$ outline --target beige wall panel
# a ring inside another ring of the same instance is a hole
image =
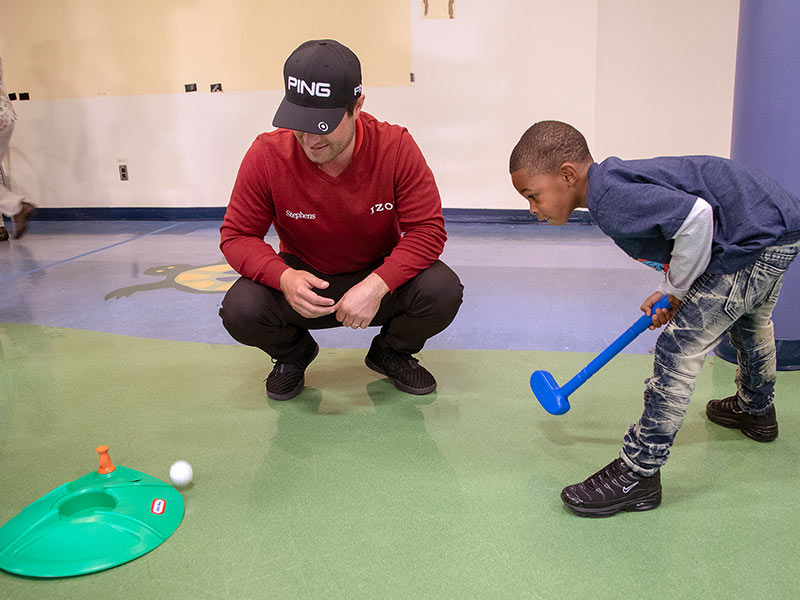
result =
[[[33,99],[43,99],[156,94],[182,92],[184,83],[196,83],[199,91],[208,91],[210,83],[222,83],[224,91],[249,91],[281,88],[282,65],[289,53],[305,40],[330,36],[344,42],[361,58],[365,84],[376,86],[409,84],[411,48],[410,17],[407,0],[336,0],[301,0],[278,2],[271,0],[139,0],[125,3],[106,0],[0,0],[0,49],[7,66],[6,81],[10,89],[30,92]]]

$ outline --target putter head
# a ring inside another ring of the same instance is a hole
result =
[[[558,386],[553,377],[549,372],[543,371],[536,371],[532,373],[530,380],[530,386],[537,399],[545,410],[549,413],[555,415],[561,415],[569,411],[570,407],[567,396]]]

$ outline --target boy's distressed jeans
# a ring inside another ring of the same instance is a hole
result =
[[[776,371],[776,355],[773,326],[771,318],[781,288],[783,275],[800,251],[800,232],[783,237],[763,252],[755,263],[734,273],[721,275],[706,272],[697,279],[673,317],[665,327],[656,344],[653,376],[645,381],[644,411],[640,420],[627,429],[620,457],[635,471],[644,475],[652,475],[667,461],[671,445],[684,419],[697,374],[701,369],[706,355],[727,332],[738,356],[736,383],[742,409],[752,414],[763,415],[772,404]]]

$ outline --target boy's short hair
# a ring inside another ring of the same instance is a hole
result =
[[[570,125],[559,121],[548,120],[539,122],[530,127],[523,135],[511,153],[509,169],[511,173],[524,169],[535,174],[553,174],[564,162],[581,163],[589,162],[593,160],[584,137],[579,131]]]

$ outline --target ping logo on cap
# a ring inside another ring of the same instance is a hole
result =
[[[315,82],[307,83],[304,79],[299,79],[293,76],[288,76],[287,81],[287,91],[294,88],[298,94],[303,94],[307,93],[313,96],[322,97],[330,97],[331,94],[330,83],[324,82]]]
[[[271,123],[276,127],[325,135],[335,130],[345,115],[348,107],[362,95],[361,66],[357,56],[348,48],[335,40],[324,39],[307,41],[296,48],[285,62],[283,71],[284,97]]]
[[[160,515],[164,513],[166,505],[166,501],[163,499],[157,498],[153,500],[151,507],[151,511],[153,514]]]

